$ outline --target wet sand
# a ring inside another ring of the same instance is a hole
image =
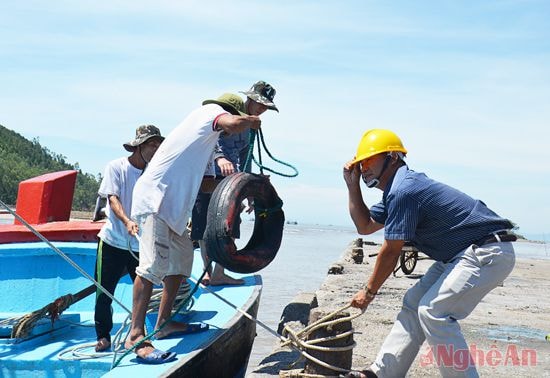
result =
[[[459,322],[471,350],[475,352],[478,370],[481,377],[550,377],[550,341],[545,341],[545,336],[550,333],[550,281],[547,276],[550,269],[550,260],[518,259],[514,269],[502,286],[495,289],[485,297],[468,318]],[[353,351],[353,368],[364,368],[372,362],[385,337],[389,332],[400,309],[403,296],[406,290],[413,285],[434,261],[420,258],[413,274],[407,276],[399,271],[388,279],[365,313],[353,321],[354,339],[357,344]],[[364,245],[364,260],[362,264],[355,264],[351,257],[352,243],[335,265],[343,267],[342,274],[329,274],[319,289],[314,295],[320,308],[328,313],[346,305],[354,293],[363,286],[371,272],[376,257],[367,256],[378,251],[378,246]],[[301,362],[294,366],[289,365],[298,359],[299,353],[286,349],[279,349],[276,342],[273,353],[265,358],[262,362],[248,377],[259,377],[278,376],[281,371],[290,370],[296,373],[305,365]],[[440,377],[438,367],[430,360],[425,343],[408,373],[410,377]],[[304,302],[305,292],[298,301]]]

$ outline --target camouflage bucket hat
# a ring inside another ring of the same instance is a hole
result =
[[[160,131],[156,126],[152,125],[141,125],[136,130],[136,134],[135,139],[127,143],[122,144],[127,151],[132,152],[138,146],[144,143],[150,139],[156,137],[164,141],[164,137],[162,137]]]
[[[246,115],[244,103],[240,96],[230,93],[225,93],[219,97],[215,100],[211,99],[203,101],[202,105],[212,104],[216,104],[221,106],[227,111],[234,115]]]
[[[245,94],[248,98],[266,106],[270,109],[279,112],[273,101],[276,91],[271,85],[263,81],[258,81],[247,91],[239,92]]]

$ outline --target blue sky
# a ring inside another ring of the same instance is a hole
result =
[[[388,128],[399,134],[409,151],[409,167],[456,187],[487,203],[493,210],[519,224],[521,234],[550,239],[550,154],[548,150],[550,111],[550,3],[546,1],[260,1],[5,1],[0,3],[0,123],[28,138],[38,137],[41,143],[89,173],[98,174],[109,160],[125,155],[121,145],[131,139],[137,125],[153,122],[166,134],[205,99],[246,89],[259,78],[269,82],[278,90],[275,100],[281,113],[269,112],[263,116],[263,130],[269,148],[276,157],[295,165],[301,173],[294,180],[275,176],[271,179],[284,201],[288,219],[306,223],[352,225],[347,210],[347,196],[341,173],[343,163],[353,156],[362,133],[369,128]],[[381,191],[371,190],[364,195],[370,205],[380,198]]]

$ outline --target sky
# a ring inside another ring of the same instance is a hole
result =
[[[300,174],[295,179],[272,175],[271,180],[283,200],[286,218],[297,222],[353,226],[347,210],[347,192],[342,176],[342,165],[353,157],[363,132],[373,128],[387,128],[398,134],[409,152],[407,158],[410,168],[455,187],[484,202],[497,213],[517,223],[521,234],[542,240],[550,240],[550,2],[544,0],[384,1],[238,1],[150,1],[128,0],[94,1],[1,1],[0,8],[0,124],[66,157],[69,163],[78,163],[84,173],[99,174],[110,160],[127,155],[121,145],[133,138],[137,125],[156,124],[166,135],[204,101],[226,92],[246,91],[257,79],[269,82],[277,91],[275,101],[281,113],[269,111],[262,115],[262,127],[267,147],[276,158],[296,166]],[[363,190],[367,205],[381,200],[381,190]],[[291,174],[288,168],[264,160],[266,166]]]

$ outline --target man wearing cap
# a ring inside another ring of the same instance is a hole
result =
[[[351,302],[351,306],[364,310],[375,299],[378,292],[397,264],[402,248],[406,240],[436,261],[418,282],[405,293],[401,310],[390,333],[386,338],[373,364],[366,371],[349,373],[346,377],[405,377],[423,342],[427,342],[443,377],[478,377],[477,372],[458,322],[469,315],[486,294],[502,282],[512,270],[515,262],[514,248],[511,242],[517,239],[511,231],[513,224],[495,213],[483,203],[453,188],[429,178],[424,174],[410,170],[404,160],[407,151],[398,136],[389,130],[373,129],[364,134],[353,160],[345,164],[343,174],[348,189],[350,214],[359,234],[371,234],[384,228],[384,239],[371,274],[363,289],[357,292]],[[383,191],[382,200],[369,209],[363,199],[360,185],[361,177],[368,188],[375,187]],[[454,356],[450,362],[444,355]]]
[[[245,167],[249,144],[249,129],[244,132],[233,135],[222,136],[219,141],[219,147],[216,151],[214,157],[216,161],[216,173],[226,176],[239,171],[247,172],[251,172],[251,162]],[[263,81],[258,81],[247,91],[238,92],[246,95],[245,108],[246,114],[259,116],[269,109],[279,112],[273,101],[276,91],[271,85]]]
[[[245,168],[250,142],[250,129],[236,134],[227,134],[223,133],[220,137],[213,156],[216,178],[220,179],[239,171],[251,172],[251,161]],[[269,109],[279,112],[273,101],[276,91],[271,85],[263,81],[258,81],[247,91],[239,92],[246,95],[246,100],[244,104],[245,112],[250,115],[259,116]],[[192,222],[191,238],[199,243],[204,264],[208,267],[208,258],[203,236],[206,228],[207,212],[211,196],[210,192],[199,192],[192,213]],[[223,266],[216,262],[212,271],[211,267],[201,282],[206,285],[230,285],[241,284],[245,281],[236,279],[225,274]],[[248,213],[254,210],[249,200]],[[236,226],[235,235],[239,237],[239,230]]]
[[[133,194],[132,213],[138,224],[141,232],[139,265],[136,269],[136,278],[134,283],[132,321],[130,332],[125,344],[126,348],[133,348],[144,336],[144,328],[146,312],[151,296],[153,284],[163,284],[163,290],[156,327],[156,338],[161,338],[171,335],[202,331],[208,328],[205,324],[193,325],[169,321],[175,297],[184,277],[189,277],[192,268],[193,256],[193,248],[186,226],[207,165],[211,158],[221,131],[231,134],[238,133],[251,128],[259,129],[261,125],[260,117],[245,115],[243,100],[238,96],[227,94],[215,100],[206,100],[201,107],[189,114],[167,137],[149,164],[147,169],[137,182]],[[177,355],[173,352],[165,352],[154,348],[150,341],[145,341],[136,346],[135,351],[140,361],[146,363],[161,363],[174,360]]]
[[[138,242],[134,236],[137,232],[138,226],[131,218],[132,193],[136,182],[163,140],[159,129],[151,124],[137,127],[135,139],[123,145],[126,150],[132,154],[128,157],[123,157],[112,161],[107,164],[98,193],[100,197],[107,198],[106,214],[107,218],[98,235],[99,239],[95,275],[97,281],[113,295],[117,284],[126,270],[134,281],[137,261],[130,253],[129,248],[136,253],[139,249]],[[95,314],[95,326],[97,337],[96,351],[100,352],[109,349],[111,344],[110,332],[113,326],[111,308],[111,299],[102,292],[98,290],[96,297]]]

